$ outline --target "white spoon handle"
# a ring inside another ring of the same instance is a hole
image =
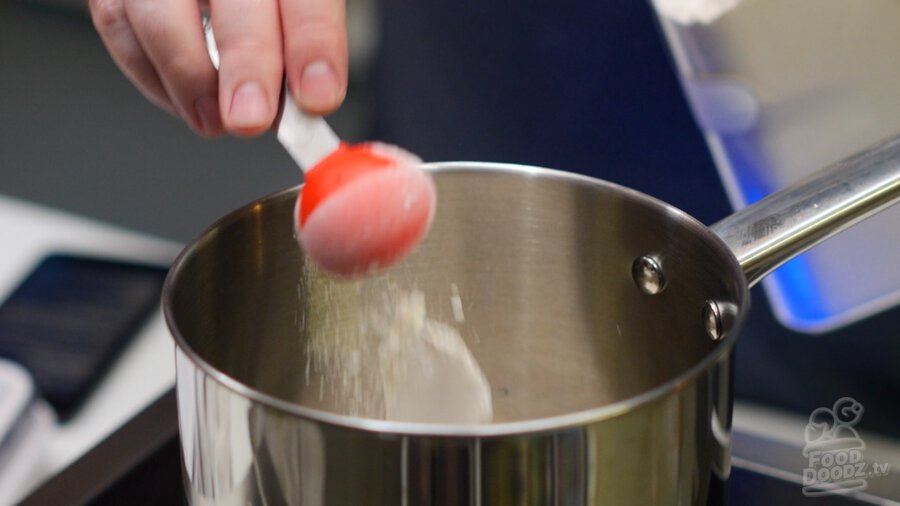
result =
[[[330,153],[337,149],[340,143],[340,139],[322,117],[309,115],[302,112],[293,99],[286,88],[284,92],[283,109],[277,131],[277,138],[288,153],[305,172]]]
[[[293,99],[286,85],[283,91],[281,116],[277,129],[277,137],[279,141],[298,166],[305,172],[330,153],[339,147],[340,139],[322,117],[309,115],[303,112]],[[203,22],[204,34],[208,52],[214,68],[219,69],[219,55],[211,23],[207,17]]]

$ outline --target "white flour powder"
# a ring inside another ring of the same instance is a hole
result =
[[[375,314],[372,323],[379,342],[378,358],[384,397],[385,418],[389,420],[434,423],[465,424],[489,423],[492,417],[491,390],[486,378],[462,338],[454,328],[431,319],[426,315],[425,296],[420,290],[399,294],[389,307],[380,314]]]
[[[374,302],[367,304],[359,314],[341,316],[340,309],[349,293],[338,293],[329,286],[319,286],[314,292],[322,296],[318,302],[306,305],[301,312],[311,312],[305,317],[298,317],[298,325],[307,337],[306,348],[305,383],[307,390],[318,388],[318,399],[311,399],[312,403],[349,415],[397,421],[450,424],[470,424],[489,423],[493,417],[490,385],[458,331],[452,327],[429,318],[427,314],[424,293],[419,290],[402,290],[396,287],[387,287]],[[463,319],[458,291],[454,284],[450,301],[454,316],[458,323]],[[308,318],[316,318],[315,328],[305,328]],[[366,299],[357,292],[358,300]],[[314,282],[310,276],[306,283]]]

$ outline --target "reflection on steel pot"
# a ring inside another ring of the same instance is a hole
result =
[[[291,233],[296,188],[266,198],[222,218],[181,255],[167,281],[163,308],[177,344],[177,389],[187,491],[193,504],[398,505],[539,505],[708,504],[729,472],[732,350],[748,305],[748,287],[785,260],[836,231],[894,202],[900,195],[900,141],[893,140],[827,170],[816,180],[774,196],[707,228],[684,213],[640,193],[591,178],[531,167],[477,163],[432,164],[439,193],[439,207],[430,237],[407,261],[382,275],[359,281],[330,280],[310,270]],[[305,379],[306,343],[313,335],[356,332],[360,311],[388,286],[411,286],[426,293],[430,314],[451,314],[447,299],[451,282],[465,300],[465,324],[459,329],[492,387],[494,424],[446,425],[393,422],[357,417],[323,388],[322,378]]]

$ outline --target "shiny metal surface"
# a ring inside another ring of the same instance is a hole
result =
[[[619,505],[669,505],[706,504],[710,480],[728,474],[730,440],[716,441],[711,424],[722,422],[726,436],[731,426],[726,391],[716,382],[731,377],[727,353],[709,371],[679,390],[610,419],[568,428],[495,437],[411,435],[371,432],[293,415],[238,395],[181,357],[178,387],[187,494],[193,505],[289,504],[294,505]],[[196,382],[182,380],[192,376]]]
[[[649,295],[654,295],[660,293],[665,289],[666,283],[666,278],[661,265],[657,259],[651,256],[645,255],[635,260],[632,267],[632,275],[637,286],[645,293]]]
[[[295,189],[270,197],[229,215],[200,238],[178,260],[167,282],[163,307],[177,343],[179,414],[189,496],[194,504],[540,505],[705,504],[711,479],[728,475],[732,333],[716,343],[707,336],[700,314],[706,300],[729,301],[743,314],[747,293],[743,275],[729,250],[701,224],[671,207],[630,190],[580,176],[527,167],[462,163],[433,165],[440,201],[432,233],[407,261],[378,277],[352,282],[328,279],[309,269],[291,233]],[[316,335],[346,336],[358,331],[360,311],[392,285],[423,290],[432,316],[457,327],[493,388],[495,423],[463,426],[401,423],[354,416],[354,408],[322,385],[326,378],[315,372],[305,381],[306,342]],[[633,259],[650,254],[666,267],[666,290],[651,297],[634,284]],[[455,323],[450,298],[453,283],[465,308],[465,323]]]
[[[736,322],[735,320],[738,314],[738,309],[735,304],[727,302],[721,302],[710,299],[705,302],[702,312],[702,317],[707,335],[713,340],[722,340],[733,329]]]
[[[713,227],[734,250],[734,255],[716,234],[674,208],[633,191],[586,177],[529,167],[471,163],[433,164],[440,202],[433,229],[420,248],[404,263],[379,276],[353,281],[325,278],[308,265],[292,235],[295,189],[266,198],[225,217],[184,252],[167,279],[163,308],[177,344],[179,417],[189,496],[194,504],[401,505],[706,505],[712,483],[729,474],[731,411],[731,351],[747,309],[747,286],[790,256],[897,199],[897,139],[830,169],[818,180],[769,198]],[[347,389],[375,389],[366,375],[328,386],[330,370],[307,371],[309,342],[317,338],[352,339],[359,334],[365,309],[395,287],[423,290],[431,314],[458,328],[492,387],[494,424],[452,425],[401,423],[359,416],[359,407],[341,396]],[[634,278],[635,258],[652,258],[665,289],[651,295]],[[460,296],[465,306],[465,323],[454,322],[451,294]]]
[[[722,220],[711,227],[733,250],[743,269],[751,286],[777,267],[801,252],[864,219],[894,204],[900,197],[900,135],[873,146],[863,152],[839,162],[792,187],[779,192]]]

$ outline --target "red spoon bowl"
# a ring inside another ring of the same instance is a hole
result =
[[[415,248],[429,230],[436,208],[436,188],[430,175],[420,168],[421,159],[395,146],[378,143],[342,144],[308,171],[295,208],[295,222],[299,242],[312,261],[325,270],[340,276],[355,276],[386,268],[401,260]]]

